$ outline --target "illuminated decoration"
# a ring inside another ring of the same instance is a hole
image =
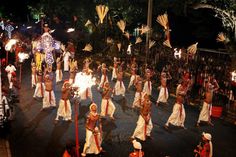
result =
[[[74,84],[71,86],[77,89],[75,92],[75,96],[80,97],[82,93],[84,93],[85,92],[87,88],[91,88],[92,86],[96,84],[96,79],[94,76],[93,78],[91,74],[89,75],[86,74],[82,72],[80,72],[76,74]]]
[[[5,31],[6,30],[8,34],[8,38],[11,39],[11,33],[14,29],[15,28],[11,25],[9,24],[5,27]]]
[[[166,47],[172,48],[172,47],[169,40],[165,40],[163,43],[163,45],[168,46]]]
[[[51,35],[47,32],[45,32],[41,37],[40,44],[41,48],[45,54],[45,61],[48,65],[52,65],[54,62],[54,60],[52,52],[54,49],[54,42],[55,42]]]
[[[181,57],[182,52],[180,48],[178,52],[177,48],[175,48],[174,51],[174,56],[176,59],[180,59]]]
[[[96,6],[96,11],[100,20],[101,24],[102,24],[104,19],[106,15],[109,10],[109,8],[107,6],[103,5],[100,5]]]
[[[149,44],[149,49],[153,47],[155,45],[156,41],[151,41],[150,39]]]
[[[8,51],[10,51],[13,45],[14,45],[19,41],[16,39],[10,39],[5,46],[5,50]]]
[[[21,63],[26,59],[30,58],[29,57],[29,54],[21,52],[19,53],[18,54],[20,64]]]
[[[127,23],[123,20],[121,20],[117,22],[117,25],[122,32],[123,34],[125,32],[126,24]]]
[[[75,30],[75,28],[68,28],[67,31],[67,33],[74,32]]]
[[[54,29],[49,31],[50,34],[54,32],[56,30]]]
[[[27,29],[31,29],[32,27],[33,26],[28,26]]]
[[[235,82],[236,82],[236,71],[234,71],[230,74],[232,74],[232,76],[231,80]]]
[[[87,27],[93,23],[89,20],[87,20],[86,24],[85,22],[85,27]]]
[[[1,27],[3,31],[5,27],[4,26],[4,21],[1,21],[0,23],[0,27]]]
[[[83,50],[84,51],[92,52],[91,51],[93,50],[93,46],[92,48],[91,44],[86,44]]]

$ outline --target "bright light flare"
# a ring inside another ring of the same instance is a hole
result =
[[[16,39],[10,39],[6,45],[5,44],[5,49],[6,51],[10,51],[13,45],[14,45],[19,41]]]
[[[231,80],[235,82],[236,82],[236,71],[232,71],[234,72],[231,72],[232,77]]]
[[[180,59],[181,57],[182,52],[180,48],[178,52],[177,48],[175,48],[174,51],[174,56],[176,59]]]
[[[87,88],[91,88],[92,86],[96,84],[96,78],[91,75],[92,74],[88,75],[82,72],[78,72],[80,73],[77,73],[75,77],[75,81],[73,85],[72,86],[72,87],[77,88],[79,89],[75,91],[75,95],[77,96],[81,96],[81,94],[85,92]]]
[[[75,30],[75,28],[68,28],[67,31],[68,33],[76,31]]]
[[[52,33],[56,30],[54,29],[52,30],[50,30],[49,33]]]
[[[18,52],[19,62],[21,62],[21,64],[24,60],[29,58],[29,54],[20,52],[19,54]]]
[[[33,26],[28,26],[27,29],[31,29],[32,27]]]

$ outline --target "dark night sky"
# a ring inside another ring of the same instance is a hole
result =
[[[198,41],[200,47],[204,47],[213,48],[221,47],[223,46],[218,44],[215,40],[218,33],[223,30],[222,25],[220,20],[215,18],[213,13],[206,9],[201,9],[197,11],[192,11],[188,13],[188,18],[184,17],[179,17],[169,11],[168,10],[170,25],[172,30],[171,34],[171,38],[173,45],[177,45],[186,47],[186,46],[194,43]],[[6,14],[10,15],[11,19],[15,19],[12,21],[19,22],[23,22],[27,21],[27,14],[29,15],[27,8],[27,5],[37,2],[41,1],[39,0],[1,0],[1,2],[2,8],[6,8],[5,9]],[[153,21],[155,21],[155,19],[153,16]],[[204,25],[204,27],[198,27],[201,26]],[[154,24],[158,24],[156,23],[154,22]]]

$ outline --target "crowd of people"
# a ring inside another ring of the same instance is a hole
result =
[[[167,62],[158,70],[152,64],[143,66],[136,57],[129,57],[130,60],[114,57],[111,64],[102,61],[97,67],[90,67],[93,62],[91,58],[84,58],[81,70],[78,66],[78,62],[75,53],[75,48],[72,42],[68,42],[66,46],[61,45],[59,52],[54,54],[55,64],[48,64],[45,60],[45,54],[39,51],[32,46],[33,55],[31,65],[31,86],[35,91],[32,97],[38,100],[42,100],[42,110],[50,108],[57,108],[57,114],[55,118],[55,125],[59,120],[66,121],[72,121],[71,99],[79,90],[74,84],[80,70],[83,76],[89,78],[94,75],[98,78],[96,82],[97,90],[100,91],[102,97],[101,104],[101,112],[98,114],[98,104],[93,103],[93,96],[91,86],[86,86],[85,90],[80,92],[80,96],[81,100],[90,99],[91,103],[89,107],[89,111],[86,122],[86,137],[83,149],[82,156],[89,154],[98,154],[103,151],[102,144],[102,131],[101,118],[109,117],[113,121],[115,121],[114,113],[116,112],[116,108],[113,102],[113,98],[118,96],[125,97],[127,90],[135,89],[134,99],[131,107],[139,111],[139,116],[136,127],[130,138],[134,148],[134,152],[130,153],[130,157],[141,157],[145,154],[142,150],[142,144],[138,141],[145,141],[152,138],[151,133],[153,128],[151,112],[151,107],[153,103],[158,107],[160,105],[167,105],[170,93],[174,93],[176,98],[172,113],[167,120],[164,127],[168,130],[170,125],[172,125],[186,129],[184,124],[186,118],[185,109],[185,105],[189,105],[193,94],[201,96],[200,98],[203,102],[196,126],[199,127],[201,122],[205,122],[211,126],[213,126],[211,119],[211,111],[213,102],[215,95],[220,92],[227,96],[228,100],[234,101],[233,97],[236,98],[235,86],[229,86],[233,82],[228,81],[222,82],[217,74],[222,68],[216,67],[213,73],[210,66],[202,58],[203,68],[198,65],[194,66],[190,64],[181,64],[177,65]],[[15,53],[8,52],[7,55],[1,58],[1,62],[7,77],[8,81],[3,81],[3,92],[7,89],[11,92],[17,93],[20,88],[16,75],[18,59],[17,54],[22,51],[26,51],[27,45],[25,48],[21,45],[14,45],[11,50]],[[202,133],[203,142],[193,151],[201,157],[212,157],[213,149],[211,141],[212,137],[209,133]],[[63,82],[60,101],[56,103],[56,98],[53,87],[54,81],[57,83]],[[153,89],[157,84],[159,93],[157,99],[153,98]],[[130,79],[128,87],[125,87],[124,78],[127,77],[126,72],[128,72]],[[49,29],[46,24],[43,31],[48,35]],[[71,156],[70,151],[66,150],[63,156]],[[69,78],[64,77],[65,72],[69,72]],[[19,50],[18,46],[25,49]],[[114,87],[110,82],[115,82]],[[111,80],[107,77],[111,74]],[[54,74],[54,65],[56,69]],[[130,46],[128,49],[130,54]]]

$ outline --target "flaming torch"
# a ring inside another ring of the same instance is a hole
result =
[[[75,89],[74,92],[74,98],[75,102],[74,106],[75,114],[75,128],[76,146],[76,151],[77,157],[79,157],[79,137],[78,120],[78,109],[77,105],[79,104],[79,99],[80,101],[81,94],[87,90],[87,88],[91,88],[92,86],[96,84],[96,78],[92,77],[92,75],[87,75],[84,73],[80,72],[76,74],[74,84],[72,86],[73,89]]]
[[[231,77],[232,75],[231,80],[234,82],[236,82],[236,70],[232,72],[231,73]]]

